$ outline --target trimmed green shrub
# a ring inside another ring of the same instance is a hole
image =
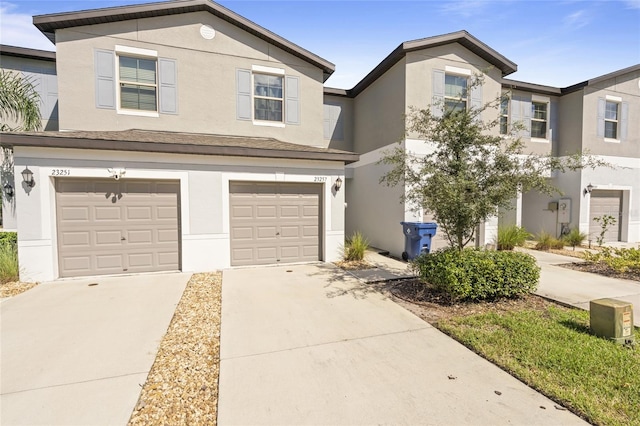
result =
[[[580,246],[584,241],[587,237],[587,234],[580,232],[578,228],[573,228],[568,234],[563,237],[564,242],[568,245],[572,246],[574,251],[576,246]]]
[[[15,232],[0,232],[0,245],[6,245],[8,244],[13,246],[17,246],[17,233]]]
[[[498,229],[496,241],[496,246],[497,250],[513,250],[517,246],[522,246],[526,240],[530,235],[524,227],[520,227],[516,225],[511,225],[507,226],[499,226]]]
[[[344,260],[349,261],[361,261],[364,259],[364,255],[366,251],[369,247],[369,241],[365,238],[361,232],[357,231],[351,236],[347,238],[345,242],[344,251]]]
[[[446,294],[454,301],[471,300],[490,300],[498,298],[508,298],[517,297],[535,291],[539,280],[539,269],[534,258],[525,253],[506,251],[496,251],[476,249],[465,249],[460,251],[452,247],[429,254],[423,254],[412,261],[411,266],[421,279],[435,286],[436,289]]]
[[[0,244],[0,282],[5,283],[19,280],[19,271],[17,247],[13,244],[4,242]]]
[[[620,273],[624,273],[628,271],[635,272],[640,272],[640,248],[615,248],[603,247],[601,251],[595,253],[591,253],[587,251],[584,252],[584,257],[586,261],[596,263],[602,263],[615,271]]]
[[[564,242],[554,237],[550,234],[545,231],[541,231],[536,237],[537,243],[535,248],[539,250],[560,249],[564,248]]]

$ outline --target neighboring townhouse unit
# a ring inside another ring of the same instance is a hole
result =
[[[400,221],[429,221],[433,218],[422,209],[401,204],[400,199],[406,187],[387,187],[378,182],[387,169],[378,163],[386,151],[400,143],[407,151],[417,154],[430,152],[431,146],[405,130],[405,116],[414,108],[428,108],[432,105],[456,99],[463,92],[463,103],[469,107],[482,105],[508,92],[509,100],[495,110],[486,110],[482,119],[488,121],[501,118],[494,134],[507,133],[511,124],[518,122],[525,126],[518,136],[523,139],[525,154],[562,156],[586,151],[618,168],[603,167],[550,176],[554,184],[563,192],[563,196],[549,197],[535,193],[519,194],[514,200],[513,210],[503,212],[497,217],[479,226],[476,245],[491,244],[495,239],[498,223],[523,225],[533,234],[543,230],[558,235],[576,226],[593,240],[600,230],[593,217],[611,214],[618,220],[607,234],[607,241],[640,242],[640,120],[640,64],[564,89],[504,79],[518,68],[515,64],[465,31],[402,43],[351,90],[325,88],[324,137],[331,147],[354,151],[360,154],[360,160],[347,166],[346,195],[347,234],[360,229],[373,245],[399,256],[405,247]],[[483,85],[470,91],[466,89],[474,75],[485,72]],[[433,241],[433,249],[447,245],[441,233]]]
[[[335,70],[333,64],[214,3],[203,0],[186,0],[38,16],[33,22],[56,46],[59,132],[1,134],[3,145],[13,146],[15,166],[14,199],[22,280],[43,280],[84,275],[113,274],[171,270],[202,271],[238,265],[253,265],[337,259],[344,239],[344,190],[340,190],[345,165],[358,159],[357,154],[328,148],[322,134],[323,81]]]

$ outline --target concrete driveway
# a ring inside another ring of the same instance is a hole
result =
[[[125,425],[128,421],[156,355],[159,344],[167,329],[190,275],[181,273],[66,280],[42,284],[27,292],[1,302],[1,379],[0,383],[1,413],[0,421],[1,425],[36,424],[61,425]]]
[[[219,425],[244,424],[351,424],[474,424],[586,424],[571,413],[556,408],[554,403],[378,293],[331,265],[297,265],[286,267],[236,269],[224,271],[223,276],[220,385],[219,390],[218,421]]]

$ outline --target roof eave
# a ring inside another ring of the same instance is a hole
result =
[[[0,44],[0,54],[8,56],[18,57],[31,59],[42,60],[51,62],[55,62],[56,58],[55,52],[36,49],[26,48],[15,46],[6,45]]]
[[[359,154],[347,152],[294,151],[281,149],[272,149],[232,146],[167,143],[158,143],[124,140],[99,139],[64,137],[50,137],[46,135],[38,135],[14,133],[2,133],[2,146],[13,146],[55,148],[83,149],[117,151],[166,153],[175,154],[210,155],[269,158],[330,161],[337,161],[349,164],[359,160]]]
[[[202,11],[207,11],[220,18],[235,25],[256,36],[275,45],[287,52],[302,59],[323,70],[324,82],[335,70],[334,64],[291,42],[226,8],[211,1],[205,0],[177,0],[161,2],[81,11],[33,16],[33,24],[55,44],[55,30],[64,28],[120,21]]]

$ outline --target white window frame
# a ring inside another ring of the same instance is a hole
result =
[[[251,95],[253,124],[258,126],[277,127],[285,128],[285,98],[286,100],[285,91],[285,70],[280,68],[269,67],[257,65],[252,65],[251,86]],[[255,75],[263,75],[280,77],[282,80],[282,98],[276,98],[265,96],[255,95]],[[282,117],[281,121],[262,120],[255,117],[255,99],[279,100],[282,105]]]
[[[531,104],[531,127],[531,141],[548,142],[549,140],[550,131],[549,127],[550,109],[550,104],[547,100],[537,99],[532,99]],[[545,123],[545,128],[544,137],[534,136],[533,133],[533,122]],[[545,109],[545,119],[535,118],[535,104],[544,105]]]
[[[464,102],[465,106],[465,111],[469,109],[470,98],[469,97],[470,93],[469,88],[470,79],[469,77],[471,73],[470,71],[459,68],[451,67],[445,67],[445,79],[444,102],[444,110],[447,111],[447,101]],[[446,92],[446,80],[447,76],[451,76],[460,78],[465,79],[467,83],[466,85],[465,92],[458,97],[448,96]]]
[[[148,49],[144,49],[127,46],[115,45],[116,58],[115,62],[116,88],[116,110],[118,114],[148,117],[159,117],[159,87],[158,56],[157,51]],[[155,87],[156,97],[156,111],[150,111],[125,108],[121,108],[121,88],[120,67],[120,57],[136,58],[156,61],[155,62],[156,69],[155,73],[157,82],[153,85],[147,83],[131,82],[124,82],[126,83],[150,87]]]
[[[604,128],[604,138],[605,142],[620,143],[620,125],[621,103],[621,99],[616,97],[608,96],[605,100],[605,105]],[[611,119],[607,118],[607,104],[616,104],[616,119]],[[607,122],[615,123],[615,134],[615,138],[607,137],[606,126]]]
[[[499,133],[504,136],[508,136],[509,134],[510,114],[512,106],[511,105],[511,98],[504,95],[504,96],[500,103],[499,110]],[[502,131],[502,118],[506,118],[506,128],[504,134]],[[506,101],[506,110],[504,115],[502,109],[502,101]]]

